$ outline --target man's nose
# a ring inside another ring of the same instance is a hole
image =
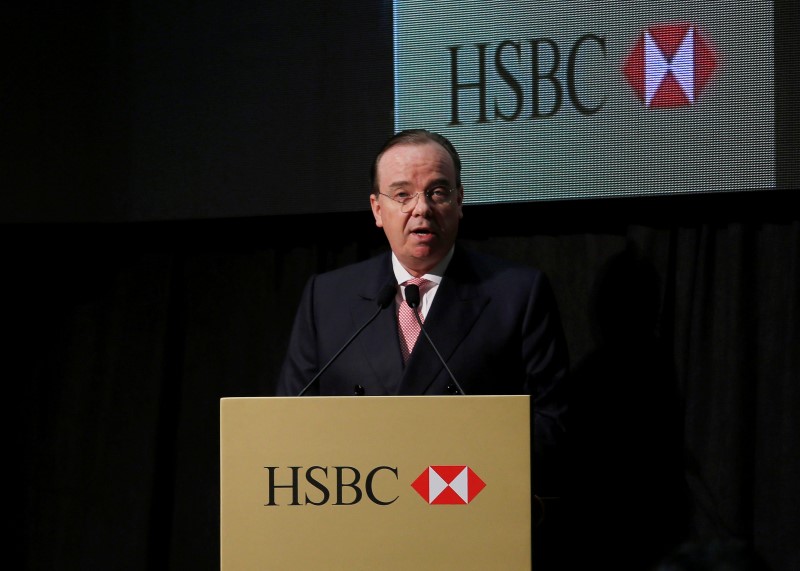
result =
[[[431,210],[431,206],[427,194],[423,192],[424,193],[418,193],[415,199],[415,204],[412,210],[412,215],[427,216]]]

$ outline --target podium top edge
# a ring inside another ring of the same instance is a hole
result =
[[[530,399],[530,395],[524,394],[517,395],[383,395],[379,396],[375,395],[371,396],[364,395],[358,396],[305,396],[301,397],[293,396],[259,396],[237,397],[221,397],[219,401],[258,400],[349,400],[378,400],[401,399],[451,399],[455,398],[466,399]]]

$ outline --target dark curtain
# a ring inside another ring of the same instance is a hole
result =
[[[573,363],[569,492],[551,517],[541,556],[574,569],[577,562],[644,570],[686,543],[738,542],[769,570],[786,571],[800,568],[796,537],[800,537],[800,422],[798,416],[800,365],[800,222],[782,193],[777,198],[716,196],[708,198],[466,208],[461,237],[468,246],[539,267],[551,277],[558,299]],[[215,569],[219,567],[219,398],[271,394],[302,287],[309,275],[368,257],[386,246],[368,211],[353,214],[145,224],[5,226],[7,258],[7,430],[14,553],[27,569]]]

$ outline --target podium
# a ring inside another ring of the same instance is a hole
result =
[[[450,570],[531,570],[530,401],[528,396],[412,396],[360,397],[277,397],[223,398],[220,402],[220,523],[221,567],[222,571],[268,570]]]

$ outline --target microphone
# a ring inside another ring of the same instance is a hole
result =
[[[396,290],[395,284],[388,283],[377,293],[376,301],[379,306],[377,310],[346,342],[320,370],[300,392],[297,396],[303,396],[317,380],[327,369],[352,342],[380,313],[384,309],[390,305],[395,296]]]
[[[417,285],[412,284],[405,287],[405,299],[407,303],[412,309],[414,315],[420,326],[420,329],[426,338],[446,370],[458,391],[462,395],[466,394],[460,384],[455,377],[428,334],[424,328],[422,321],[416,309],[420,303],[420,291]]]

